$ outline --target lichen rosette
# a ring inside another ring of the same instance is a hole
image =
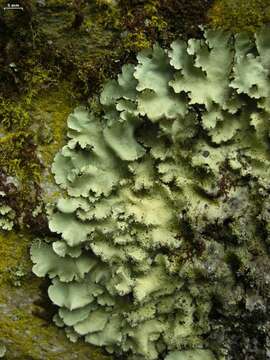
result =
[[[244,33],[234,36],[222,31],[204,30],[204,39],[176,40],[167,51],[157,45],[138,54],[136,65],[124,65],[120,75],[106,84],[100,98],[103,111],[99,116],[83,107],[77,107],[68,119],[68,142],[56,156],[52,168],[57,183],[65,193],[49,213],[49,225],[52,232],[59,235],[58,239],[37,242],[32,247],[33,272],[40,276],[49,275],[53,282],[48,291],[50,299],[60,308],[54,322],[64,328],[72,342],[83,336],[88,343],[105,347],[110,353],[127,354],[129,359],[157,359],[159,355],[172,359],[215,359],[219,352],[208,348],[203,340],[210,330],[208,316],[213,305],[211,301],[213,294],[226,293],[240,298],[243,291],[240,286],[234,294],[235,277],[226,252],[229,245],[216,239],[212,229],[225,223],[229,235],[238,245],[261,237],[255,231],[257,219],[265,219],[265,204],[269,187],[269,136],[270,88],[269,84],[270,56],[270,34],[263,29],[252,38]]]

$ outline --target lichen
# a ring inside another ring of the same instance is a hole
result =
[[[14,221],[15,215],[15,214],[11,207],[5,204],[5,199],[4,199],[6,195],[3,191],[0,191],[0,229],[5,230],[11,230],[14,224],[13,219]]]
[[[15,226],[42,228],[40,217],[33,219],[32,210],[43,202],[43,191],[48,183],[47,168],[52,158],[52,149],[57,152],[56,137],[61,141],[64,122],[52,122],[45,105],[52,109],[58,98],[57,111],[63,103],[62,113],[66,116],[66,107],[75,105],[77,101],[87,102],[88,97],[99,92],[102,83],[120,70],[122,64],[129,59],[133,61],[136,52],[150,46],[156,41],[168,44],[174,35],[182,32],[184,37],[189,34],[188,29],[192,29],[192,33],[200,33],[198,24],[204,22],[206,11],[211,2],[196,1],[185,13],[187,4],[171,1],[168,8],[165,3],[154,0],[147,0],[142,2],[120,1],[67,2],[62,0],[51,0],[43,2],[26,1],[23,6],[24,11],[5,11],[0,7],[1,44],[0,75],[1,79],[0,90],[0,152],[6,155],[0,160],[1,177],[5,183],[5,178],[13,178],[13,184],[17,189],[17,193],[7,191],[7,201],[16,214]],[[183,26],[177,30],[174,18],[181,16]],[[80,18],[81,23],[74,27],[76,18]]]
[[[52,324],[51,318],[55,311],[46,300],[44,293],[46,287],[31,272],[31,262],[29,258],[29,245],[33,240],[33,235],[25,232],[21,232],[17,231],[0,231],[0,301],[1,305],[0,322],[0,346],[5,346],[6,350],[4,358],[8,360],[31,358],[37,360],[44,358],[49,360],[62,359],[74,359],[74,351],[81,360],[88,360],[90,355],[92,360],[109,360],[108,356],[102,355],[98,349],[82,343],[73,344],[69,343],[63,333]]]
[[[191,351],[173,352],[164,359],[166,360],[214,360],[212,353],[207,350],[194,350],[196,351]]]
[[[258,249],[257,262],[267,259],[265,236],[268,231],[269,156],[268,152],[269,126],[267,119],[270,110],[269,101],[269,29],[260,29],[253,38],[244,33],[234,36],[226,32],[205,29],[203,40],[175,40],[168,52],[156,44],[152,49],[139,52],[136,63],[123,66],[122,73],[105,85],[100,97],[103,110],[91,112],[84,107],[77,107],[68,118],[68,142],[56,156],[52,168],[56,182],[65,194],[54,205],[48,208],[49,228],[59,237],[35,243],[31,249],[34,273],[39,276],[47,275],[53,280],[48,292],[51,301],[60,308],[54,319],[57,325],[64,328],[72,342],[82,337],[91,344],[102,346],[117,356],[124,353],[131,359],[157,359],[159,355],[169,358],[203,357],[213,359],[233,354],[233,340],[229,337],[225,344],[210,336],[220,325],[214,314],[218,312],[238,316],[243,302],[247,305],[245,311],[252,311],[252,302],[247,302],[246,290],[254,295],[253,283],[260,294],[257,275],[245,278],[244,271],[254,265],[254,249]],[[265,342],[261,354],[268,350]]]
[[[1,358],[5,356],[6,350],[6,348],[4,344],[0,343],[0,356]]]
[[[79,100],[87,102],[88,96],[98,92],[102,83],[118,71],[126,60],[134,58],[134,53],[160,39],[165,42],[174,35],[168,29],[172,20],[169,13],[163,17],[159,9],[159,1],[132,2],[104,1],[81,2],[83,21],[78,28],[73,27],[76,11],[74,3],[63,0],[31,1],[23,1],[24,11],[5,11],[0,7],[0,145],[1,154],[0,165],[0,190],[6,194],[1,199],[9,211],[5,216],[5,229],[8,214],[10,218],[8,228],[13,226],[14,232],[1,231],[1,302],[10,306],[8,317],[1,317],[1,333],[7,333],[7,360],[24,357],[49,358],[51,345],[46,345],[56,332],[50,325],[43,341],[39,342],[48,351],[41,354],[36,350],[38,342],[31,342],[36,333],[41,333],[49,324],[37,320],[32,314],[19,314],[25,321],[14,321],[12,314],[12,302],[3,297],[6,293],[17,296],[21,292],[22,304],[25,297],[30,298],[27,286],[35,280],[29,277],[29,267],[27,249],[32,240],[32,236],[14,236],[21,230],[44,235],[48,234],[47,222],[43,203],[59,195],[60,191],[53,185],[49,168],[55,152],[63,145],[66,125],[65,118]],[[67,349],[64,355],[54,355],[67,358],[70,347],[62,340]],[[38,293],[38,282],[34,282],[33,295]],[[74,350],[83,358],[77,346]],[[133,24],[136,28],[136,35],[132,29]],[[194,16],[194,24],[199,23]],[[15,284],[16,292],[12,293]],[[172,8],[178,8],[175,3]]]

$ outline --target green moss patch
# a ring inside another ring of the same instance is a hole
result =
[[[220,28],[231,31],[235,33],[243,31],[246,31],[254,33],[258,28],[265,24],[270,22],[270,0],[216,0],[208,15],[210,25],[216,28]]]

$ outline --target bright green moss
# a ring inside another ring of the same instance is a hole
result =
[[[142,33],[131,33],[127,34],[124,45],[129,51],[133,51],[136,52],[146,48],[148,48],[151,46],[151,42],[147,39],[147,37],[145,33],[141,32]]]
[[[8,173],[12,176],[18,175],[20,180],[29,176],[29,181],[31,172],[33,176],[32,178],[34,180],[39,173],[40,164],[36,161],[33,161],[33,163],[27,164],[28,156],[31,156],[31,152],[33,152],[33,148],[31,150],[31,145],[34,146],[31,143],[31,134],[26,132],[21,131],[21,132],[7,134],[0,139],[0,150],[4,156],[1,157],[0,164],[2,170]],[[22,186],[26,186],[27,181],[26,180]],[[28,146],[28,155],[26,151],[25,151]]]
[[[2,127],[6,130],[10,130],[19,131],[23,130],[29,126],[30,120],[29,113],[22,105],[17,103],[17,101],[11,102],[12,101],[2,99],[2,101],[0,101],[0,121],[1,127]]]

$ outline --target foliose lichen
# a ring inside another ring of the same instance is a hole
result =
[[[6,352],[6,349],[5,345],[0,342],[0,358],[4,357]]]
[[[34,273],[41,277],[47,275],[53,280],[48,290],[49,298],[60,308],[54,319],[57,325],[63,327],[72,342],[83,336],[85,341],[105,348],[110,352],[118,355],[124,353],[131,359],[157,359],[159,355],[169,360],[180,359],[221,359],[231,351],[217,339],[211,343],[212,318],[215,311],[234,310],[241,302],[249,312],[256,307],[253,300],[246,300],[261,293],[258,281],[252,288],[249,278],[239,275],[247,265],[254,264],[254,258],[267,257],[269,246],[269,133],[270,91],[269,81],[270,63],[270,32],[262,29],[253,37],[243,33],[233,36],[225,31],[204,30],[204,39],[176,40],[168,51],[157,45],[138,54],[136,65],[125,64],[117,80],[108,81],[99,99],[104,109],[98,114],[79,106],[68,118],[68,142],[56,156],[52,168],[57,183],[65,194],[48,211],[50,230],[59,235],[58,239],[36,242],[31,249]]]
[[[47,176],[47,168],[51,162],[52,154],[58,151],[57,145],[62,146],[61,138],[65,124],[66,108],[71,108],[98,93],[105,80],[118,73],[125,62],[134,60],[135,54],[141,49],[152,46],[155,41],[168,45],[176,34],[181,33],[185,36],[198,35],[198,24],[205,23],[207,10],[211,4],[211,0],[196,0],[187,6],[186,2],[173,0],[167,1],[152,0],[134,1],[105,1],[101,0],[85,1],[75,1],[57,0],[37,1],[25,0],[23,6],[23,11],[5,11],[5,0],[1,0],[0,12],[0,152],[4,154],[0,159],[0,184],[3,178],[12,177],[16,180],[17,188],[6,192],[6,201],[16,213],[15,226],[24,229],[35,228],[35,232],[45,233],[44,211],[39,217],[33,218],[32,210],[43,202],[44,189],[49,182]],[[181,27],[177,20],[181,16]]]
[[[0,229],[5,230],[11,230],[14,224],[13,219],[14,221],[15,213],[12,208],[3,201],[6,195],[3,191],[0,191]]]

